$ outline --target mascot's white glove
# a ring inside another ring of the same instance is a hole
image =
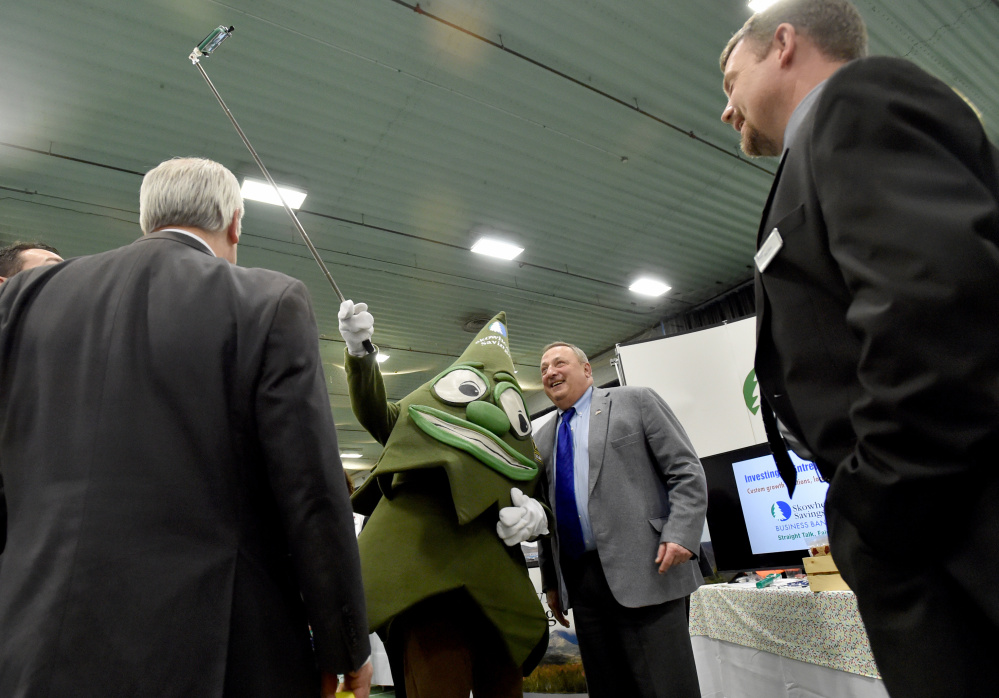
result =
[[[348,352],[352,355],[358,357],[365,356],[368,352],[363,346],[364,342],[371,339],[373,332],[373,316],[367,310],[367,306],[364,302],[355,304],[350,300],[345,300],[341,303],[338,315],[339,325],[339,331],[347,346]]]
[[[497,530],[498,535],[507,546],[512,546],[548,533],[547,518],[542,506],[537,500],[525,495],[517,488],[511,488],[511,501],[513,506],[500,509]]]

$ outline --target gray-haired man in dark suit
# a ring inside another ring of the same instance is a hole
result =
[[[339,672],[358,696],[367,697],[371,672],[366,616],[353,524],[319,352],[317,327],[304,284],[281,273],[235,266],[243,208],[237,179],[220,164],[198,158],[166,161],[145,175],[140,194],[141,239],[123,248],[16,275],[0,286],[0,457],[8,511],[6,545],[0,573],[0,696],[186,696],[258,698],[333,696]]]

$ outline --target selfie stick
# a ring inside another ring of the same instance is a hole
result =
[[[273,188],[282,205],[292,220],[295,226],[341,303],[346,299],[340,290],[307,233],[294,212],[287,203],[267,169],[200,63],[200,59],[209,57],[220,44],[233,33],[234,27],[221,25],[215,29],[200,43],[195,47],[189,57],[192,63],[199,71],[226,114],[264,176]],[[374,353],[374,348],[369,340],[365,340],[363,346],[368,353]]]

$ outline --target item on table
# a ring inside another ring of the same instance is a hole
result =
[[[817,556],[830,555],[830,548],[828,538],[828,536],[820,536],[810,540],[808,548],[810,556],[814,557]]]
[[[756,588],[763,588],[771,585],[777,579],[781,577],[781,574],[777,573],[773,573],[768,575],[764,578],[756,582]]]
[[[813,592],[828,591],[850,591],[849,587],[843,579],[831,555],[818,555],[803,559],[808,578],[809,586]]]

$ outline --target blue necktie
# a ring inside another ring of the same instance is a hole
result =
[[[576,503],[574,480],[574,453],[572,435],[569,423],[575,412],[575,408],[570,408],[563,413],[557,437],[556,458],[556,504],[555,514],[561,554],[566,555],[574,559],[580,556],[584,551],[583,535]]]

